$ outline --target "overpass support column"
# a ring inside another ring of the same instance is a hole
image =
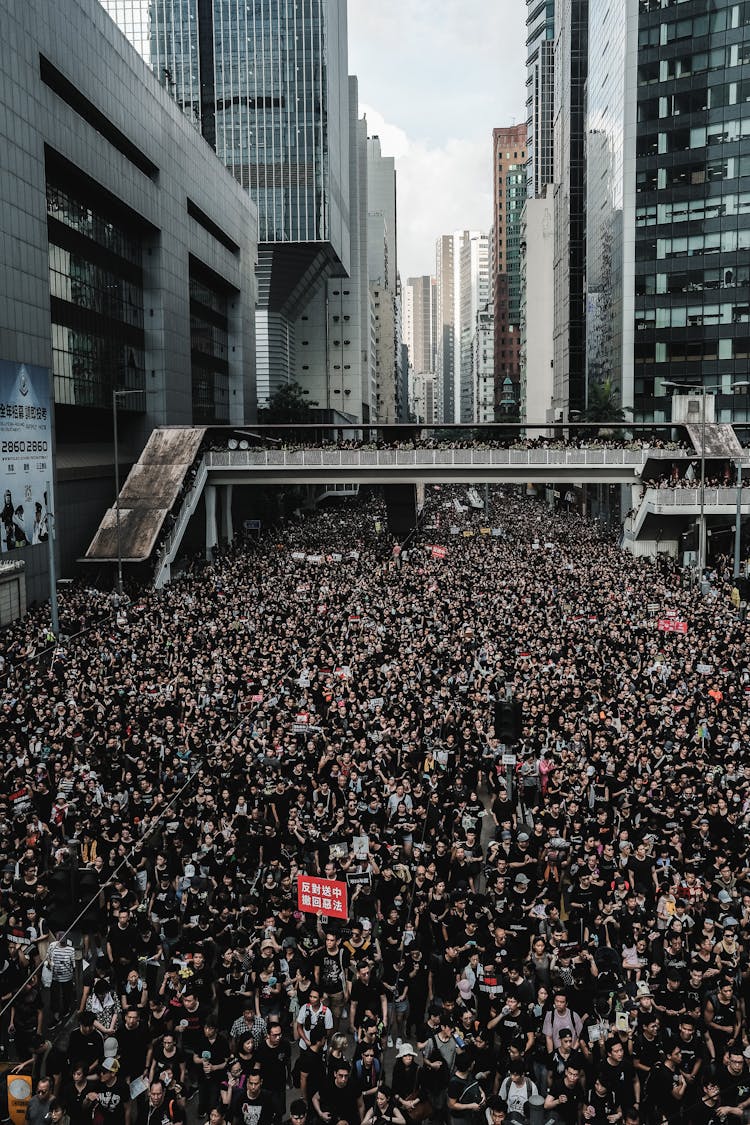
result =
[[[229,484],[222,486],[222,539],[230,545],[233,543],[232,497],[233,495],[233,485]]]
[[[213,556],[212,552],[218,541],[217,530],[216,507],[216,485],[206,484],[204,491],[206,526],[206,530],[205,553],[207,561],[212,561]]]
[[[386,505],[389,530],[401,543],[417,525],[417,486],[413,484],[384,485],[383,490]]]

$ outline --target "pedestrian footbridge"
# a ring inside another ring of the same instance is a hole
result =
[[[168,581],[188,525],[200,507],[205,520],[207,556],[220,539],[232,542],[232,490],[237,486],[322,485],[335,492],[363,485],[472,484],[637,484],[660,475],[665,461],[694,460],[700,451],[693,448],[503,448],[461,441],[462,433],[434,443],[420,444],[417,427],[390,427],[386,439],[357,445],[340,429],[338,445],[306,442],[302,447],[278,448],[279,438],[231,430],[190,427],[167,427],[155,430],[121,490],[119,505],[107,511],[85,557],[88,562],[137,564],[154,563],[157,587]],[[736,456],[750,466],[750,452],[737,448]]]

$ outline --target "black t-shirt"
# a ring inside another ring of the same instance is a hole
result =
[[[653,1111],[665,1114],[668,1118],[679,1109],[681,1100],[676,1099],[673,1094],[679,1083],[679,1073],[673,1071],[663,1063],[659,1063],[652,1071],[648,1079],[647,1096],[649,1105]]]
[[[632,1107],[635,1101],[634,1086],[634,1069],[631,1063],[625,1059],[617,1066],[611,1066],[605,1059],[602,1063],[599,1072],[605,1085],[615,1093],[618,1105],[624,1109],[628,1109]]]
[[[90,1103],[86,1100],[88,1094],[92,1087],[91,1082],[87,1081],[82,1091],[78,1091],[72,1080],[63,1086],[60,1097],[70,1121],[70,1125],[87,1125],[91,1120]]]
[[[96,1064],[102,1061],[104,1056],[103,1045],[103,1039],[100,1033],[93,1029],[85,1034],[80,1028],[76,1028],[70,1032],[67,1059],[68,1065],[71,1069],[77,1063],[82,1063],[87,1073],[91,1072]]]
[[[343,979],[350,960],[348,951],[341,946],[336,953],[332,954],[323,949],[314,957],[313,964],[319,971],[319,983],[324,992],[331,993],[341,992],[343,988]]]
[[[99,1125],[103,1123],[107,1125],[124,1125],[125,1117],[125,1107],[130,1100],[129,1084],[118,1074],[113,1084],[108,1084],[100,1080],[92,1081],[90,1090],[98,1095],[93,1107],[92,1119],[93,1125]]]
[[[290,1049],[288,1044],[282,1040],[278,1047],[272,1047],[264,1040],[256,1050],[256,1057],[260,1065],[263,1081],[263,1085],[266,1090],[276,1093],[283,1093],[285,1090],[290,1058]],[[308,1050],[299,1053],[303,1056],[313,1053]]]
[[[556,1099],[565,1095],[566,1101],[554,1107],[555,1114],[567,1125],[576,1125],[580,1105],[584,1102],[585,1094],[583,1089],[578,1081],[571,1089],[565,1082],[563,1077],[556,1077],[552,1082],[549,1092],[552,1097]]]
[[[322,1084],[320,1094],[321,1109],[330,1113],[335,1121],[344,1120],[350,1125],[359,1125],[359,1114],[356,1090],[350,1081],[342,1088],[336,1087],[334,1078],[330,1078]]]
[[[274,1120],[274,1114],[268,1094],[262,1090],[257,1098],[250,1098],[246,1092],[239,1104],[234,1119],[235,1125],[270,1125]]]
[[[380,1018],[382,1011],[381,998],[383,994],[383,987],[371,980],[366,984],[358,978],[352,986],[350,995],[351,1001],[357,1005],[357,1019],[360,1023],[366,1011],[370,1011],[376,1018]]]

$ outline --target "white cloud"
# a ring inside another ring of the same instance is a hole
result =
[[[362,110],[367,118],[369,135],[379,135],[383,154],[396,156],[398,223],[398,262],[402,278],[435,272],[435,240],[442,234],[465,228],[488,231],[491,220],[491,140],[468,140],[450,139],[440,146],[411,140],[403,129],[386,121],[377,110],[363,105]]]
[[[434,272],[434,246],[438,235],[465,228],[487,230],[491,220],[492,128],[522,121],[525,96],[525,0],[348,0],[350,71],[359,77],[362,110],[367,112],[369,134],[379,134],[384,155],[395,155],[398,179],[399,267],[402,277]]]

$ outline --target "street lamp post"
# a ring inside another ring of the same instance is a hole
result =
[[[143,394],[142,390],[113,389],[112,394],[113,422],[114,448],[115,492],[116,527],[117,559],[117,593],[120,599],[123,593],[122,558],[121,539],[120,496],[119,457],[118,426],[118,399],[126,396]]]

